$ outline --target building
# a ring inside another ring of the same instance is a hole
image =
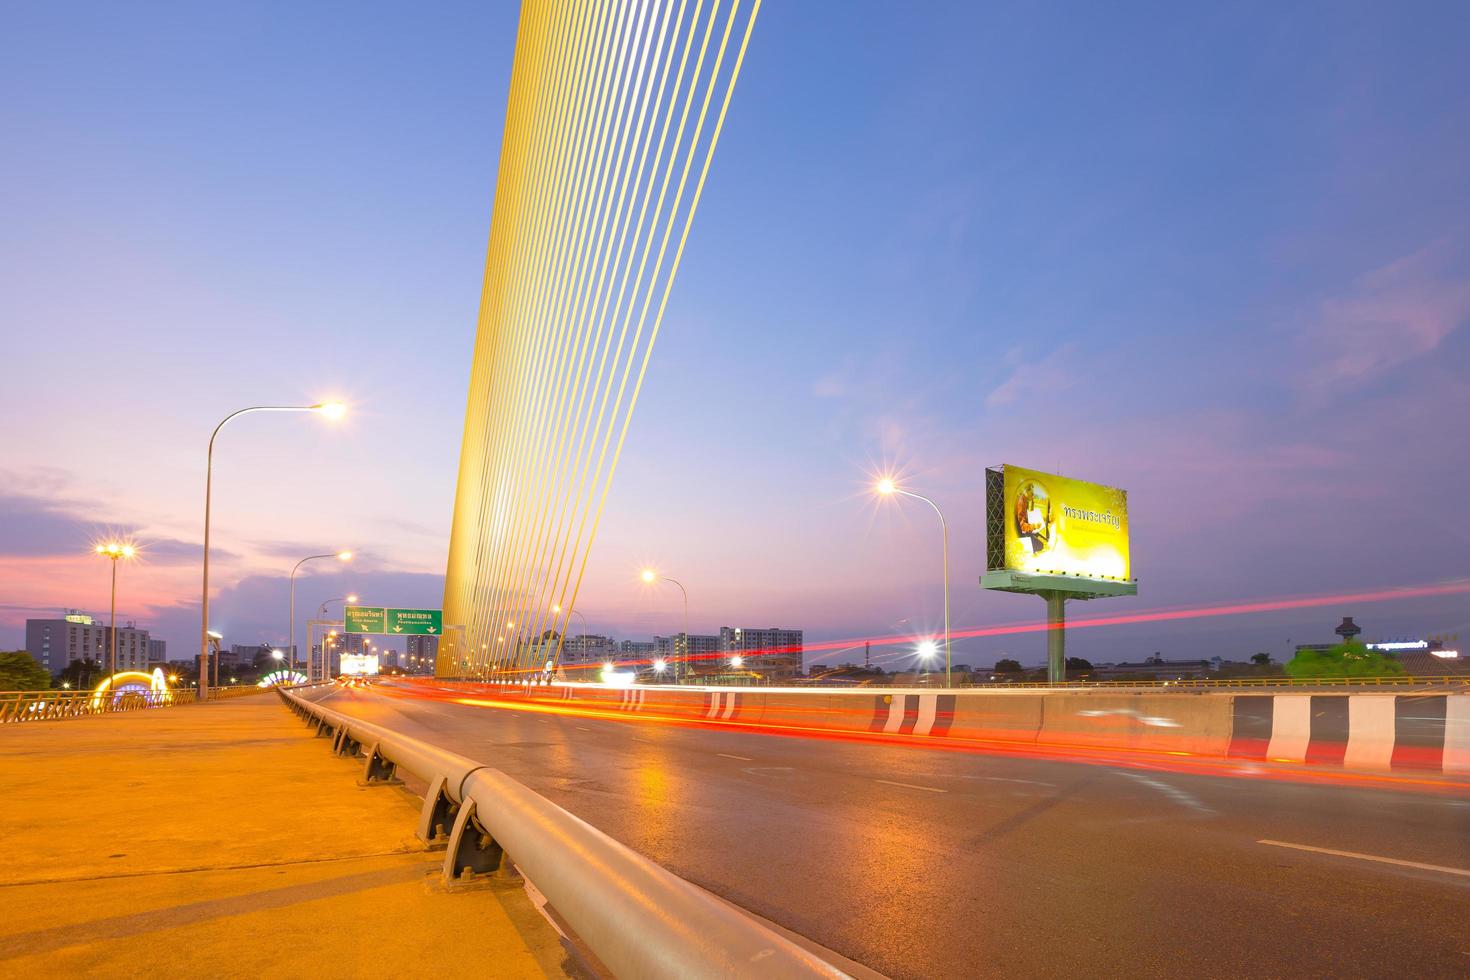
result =
[[[62,617],[53,619],[27,619],[26,624],[26,649],[38,663],[53,674],[58,674],[73,662],[90,659],[106,666],[111,642],[109,628],[94,620],[92,616],[69,609]],[[130,625],[117,627],[116,670],[150,670],[149,632]]]
[[[410,672],[432,671],[436,663],[439,637],[435,635],[410,635],[405,638],[406,646],[406,667]]]
[[[1129,662],[1096,665],[1091,673],[1091,678],[1095,680],[1165,680],[1207,678],[1212,675],[1212,663],[1208,660],[1165,661],[1156,653],[1142,662],[1133,663]]]
[[[561,659],[563,663],[575,664],[599,662],[614,658],[618,651],[617,645],[611,637],[593,634],[570,634],[563,637]]]
[[[696,667],[706,664],[711,664],[719,658],[720,650],[720,637],[715,635],[686,634],[681,632],[672,636],[654,636],[655,655],[665,659],[690,660]]]
[[[166,645],[166,641],[159,639],[154,639],[150,638],[148,642],[148,658],[151,665],[156,666],[161,666],[167,662]]]
[[[803,672],[804,631],[797,629],[720,627],[719,651],[728,657],[741,656],[743,669],[759,673],[772,681],[792,679]]]
[[[658,642],[625,640],[620,642],[617,647],[619,659],[629,659],[652,658],[658,654]]]

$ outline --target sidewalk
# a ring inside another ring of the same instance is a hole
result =
[[[358,787],[362,759],[338,759],[270,694],[202,705],[4,727],[0,737],[0,970],[8,975],[191,977],[377,977],[464,971],[507,977],[563,976],[567,958],[557,934],[519,887],[446,893],[438,880],[442,851],[428,852],[414,836],[419,799],[401,787]]]

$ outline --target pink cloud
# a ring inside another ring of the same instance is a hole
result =
[[[1323,302],[1320,318],[1310,332],[1310,340],[1323,357],[1311,375],[1314,385],[1321,387],[1367,379],[1434,350],[1470,317],[1470,280],[1445,274],[1452,250],[1443,242],[1425,247],[1362,276],[1348,295]]]

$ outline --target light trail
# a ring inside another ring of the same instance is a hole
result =
[[[617,705],[567,702],[552,694],[547,700],[533,700],[517,689],[512,697],[488,684],[460,684],[456,688],[393,684],[374,688],[385,696],[458,704],[469,707],[677,728],[691,728],[770,736],[836,741],[932,751],[968,753],[1110,767],[1164,771],[1179,774],[1381,789],[1460,797],[1470,791],[1470,781],[1313,768],[1309,763],[1270,762],[1203,755],[1179,751],[1069,743],[1038,744],[952,735],[941,738],[899,733],[847,731],[793,724],[710,720],[651,709],[630,714]]]

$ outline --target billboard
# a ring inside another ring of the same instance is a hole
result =
[[[345,676],[362,675],[376,675],[379,671],[379,659],[377,654],[349,654],[343,653],[340,658],[340,674]]]
[[[989,518],[989,568],[1038,575],[1064,575],[1124,582],[1130,579],[1129,534],[1126,490],[1014,466],[1005,465],[1000,473],[991,473],[987,488]]]

